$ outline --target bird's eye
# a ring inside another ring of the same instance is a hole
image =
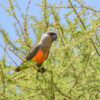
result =
[[[51,33],[50,35],[53,36],[51,35],[55,35],[55,33]]]

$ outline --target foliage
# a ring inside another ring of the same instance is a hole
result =
[[[0,95],[0,100],[100,100],[100,12],[86,5],[83,1],[79,0],[65,0],[68,2],[65,4],[59,2],[59,5],[55,4],[51,5],[48,0],[42,0],[41,3],[36,5],[41,7],[41,20],[39,20],[34,16],[28,15],[29,8],[32,1],[30,0],[29,1],[26,8],[26,13],[22,16],[23,22],[19,21],[18,17],[17,17],[15,8],[20,7],[16,4],[16,0],[8,0],[9,8],[4,7],[2,6],[5,10],[11,16],[15,19],[13,26],[15,29],[15,36],[19,37],[13,42],[12,42],[9,36],[5,29],[0,29],[0,34],[1,32],[5,44],[5,48],[0,42],[0,47],[2,47],[5,53],[0,62]],[[42,34],[48,31],[56,31],[58,36],[57,41],[52,45],[48,59],[44,62],[42,66],[46,67],[46,71],[44,74],[38,73],[38,79],[36,78],[37,74],[37,70],[33,68],[31,63],[28,63],[31,67],[22,71],[18,73],[14,72],[15,66],[18,63],[14,61],[14,56],[18,57],[19,60],[23,60],[23,58],[27,51],[31,48],[33,39],[28,35],[35,34],[38,43],[40,39]],[[13,58],[9,55],[9,51],[13,53]],[[60,13],[60,10],[64,12],[62,16]],[[33,30],[30,34],[30,27]],[[21,15],[24,14],[20,11]],[[11,61],[7,60],[11,58]],[[15,64],[11,64],[12,61]]]

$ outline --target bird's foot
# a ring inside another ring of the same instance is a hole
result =
[[[45,72],[45,68],[39,68],[37,71],[41,73],[44,73]]]

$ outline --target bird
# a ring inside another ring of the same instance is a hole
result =
[[[40,41],[34,45],[32,47],[29,51],[25,57],[25,60],[28,61],[32,61],[36,63],[38,70],[37,71],[42,73],[45,72],[45,68],[41,68],[41,66],[43,63],[48,57],[51,46],[53,42],[53,41],[57,40],[57,33],[53,31],[49,31],[49,32],[44,33],[42,36]],[[20,66],[23,65],[24,62],[22,62],[22,64],[19,66],[15,68],[15,72],[18,72],[22,70],[27,68],[28,67]]]

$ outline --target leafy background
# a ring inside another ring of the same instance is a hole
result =
[[[41,10],[39,13],[40,20],[37,16],[30,14],[30,6],[32,6],[33,2],[32,0],[27,0],[27,3],[24,2],[20,5],[17,0],[7,0],[8,6],[2,4],[1,6],[4,11],[5,12],[14,19],[12,23],[13,29],[11,27],[10,30],[14,30],[14,33],[10,33],[4,28],[1,23],[0,28],[0,34],[1,40],[0,47],[4,54],[0,53],[0,100],[100,100],[100,10],[93,7],[91,7],[81,0],[61,0],[56,3],[45,0],[42,0],[34,4]],[[57,41],[52,45],[48,59],[42,64],[47,70],[44,74],[38,73],[39,76],[38,79],[36,78],[37,72],[30,63],[30,68],[29,68],[18,73],[14,72],[15,67],[19,65],[23,59],[26,53],[28,52],[32,45],[40,40],[42,34],[48,31],[56,31],[58,36]],[[25,4],[25,11],[22,10],[21,7],[22,4]],[[35,8],[33,11],[38,12]]]

